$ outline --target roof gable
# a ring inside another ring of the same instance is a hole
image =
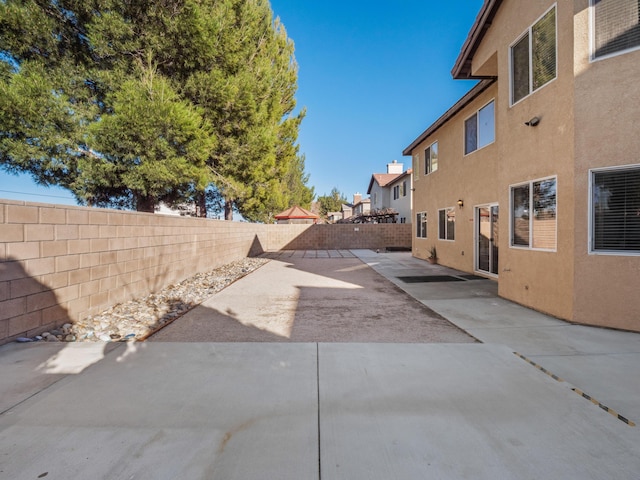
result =
[[[393,174],[388,174],[374,173],[371,178],[367,192],[367,194],[370,194],[373,187],[374,182],[378,183],[379,186],[383,188],[387,186],[401,176],[405,175],[406,171],[405,173]]]
[[[274,216],[277,219],[315,219],[319,218],[319,216],[301,207],[297,206],[294,206]]]
[[[459,55],[451,72],[452,76],[456,79],[488,78],[487,77],[473,76],[471,72],[473,57],[491,24],[503,0],[485,0],[485,1],[462,47]]]

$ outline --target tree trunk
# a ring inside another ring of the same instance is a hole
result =
[[[226,199],[225,202],[224,208],[225,216],[225,220],[232,221],[233,219],[233,210],[232,208],[233,204],[232,200]]]
[[[136,199],[136,211],[141,212],[154,213],[156,204],[155,199],[151,196],[138,196]]]
[[[196,216],[198,217],[202,217],[206,218],[207,216],[206,196],[204,191],[198,193],[197,191],[195,200]]]

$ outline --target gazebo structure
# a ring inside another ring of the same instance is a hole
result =
[[[278,224],[316,224],[320,217],[318,215],[298,206],[294,206],[276,215],[275,218]]]

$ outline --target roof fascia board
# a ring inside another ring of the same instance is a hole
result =
[[[473,76],[471,72],[471,65],[473,57],[479,45],[491,24],[503,0],[485,0],[485,1],[462,47],[459,55],[451,72],[454,79],[470,79],[474,78],[481,79],[486,77]]]
[[[457,102],[429,127],[407,147],[403,151],[403,156],[411,156],[414,148],[426,138],[440,128],[455,116],[456,114],[470,103],[495,82],[495,78],[481,80]]]

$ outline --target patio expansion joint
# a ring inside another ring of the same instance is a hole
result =
[[[570,389],[574,392],[583,397],[624,423],[632,427],[637,426],[634,422],[619,413],[613,409],[603,404],[591,396],[576,387],[571,386]],[[549,371],[540,365],[534,362],[518,352],[512,352],[517,356],[560,383],[566,382],[563,379]]]
[[[318,480],[322,479],[322,470],[321,441],[321,424],[320,401],[320,370],[319,363],[320,359],[319,348],[319,344],[320,343],[316,342],[316,379],[317,401],[317,424],[318,446]]]

